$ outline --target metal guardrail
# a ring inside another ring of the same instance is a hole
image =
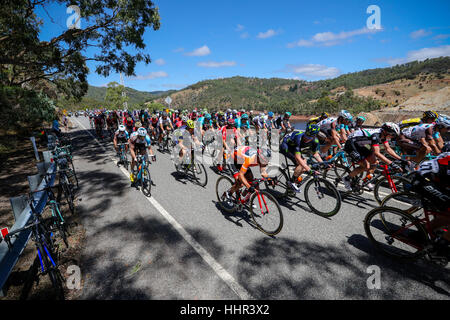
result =
[[[31,229],[22,232],[16,237],[11,239],[12,246],[10,250],[5,240],[0,243],[0,296],[4,296],[3,287],[17,262],[20,256],[27,245],[31,235]],[[31,191],[44,189],[48,184],[43,178],[44,174],[49,174],[48,185],[53,186],[56,175],[56,164],[50,161],[51,155],[51,151],[45,151],[44,156],[45,162],[37,164],[38,174],[33,176],[29,176],[28,179]],[[9,231],[13,231],[24,227],[30,221],[32,214],[30,206],[27,204],[25,195],[10,199],[15,219],[15,222]],[[44,190],[33,194],[33,200],[36,207],[36,212],[41,214],[46,206],[48,195]]]

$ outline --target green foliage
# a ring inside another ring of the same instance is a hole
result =
[[[44,121],[51,121],[57,118],[54,102],[43,93],[17,87],[10,87],[0,86],[0,111],[2,115],[0,118],[0,125],[3,129],[20,127],[26,125],[32,127],[39,126]]]
[[[117,82],[110,82],[109,84],[108,82],[105,98],[106,109],[123,109],[124,107],[124,103],[128,101],[128,97],[124,95],[124,93],[125,89],[123,85],[119,85]]]

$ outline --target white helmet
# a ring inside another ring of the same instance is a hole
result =
[[[383,130],[387,133],[396,136],[400,135],[400,129],[398,125],[392,122],[387,122],[383,124],[381,128]]]
[[[118,129],[120,129],[118,130],[124,132],[126,129],[127,128],[123,125],[119,125]]]
[[[145,128],[141,127],[137,130],[137,134],[142,137],[145,137],[147,134],[147,130]]]
[[[340,116],[347,120],[351,121],[353,118],[351,114],[346,110],[341,110],[340,114],[339,112],[339,116]]]

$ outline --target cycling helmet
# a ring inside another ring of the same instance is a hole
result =
[[[435,119],[439,117],[439,114],[434,111],[430,110],[431,111],[427,111],[423,113],[423,118],[426,119]]]
[[[323,112],[321,115],[321,117],[328,118],[329,116],[330,115],[326,112]]]
[[[305,132],[307,136],[314,136],[318,134],[320,130],[320,127],[318,125],[314,124],[309,124],[306,128]]]
[[[163,117],[167,117],[168,115],[166,111],[165,110],[162,114]]]
[[[185,123],[189,120],[187,116],[182,116],[181,120],[183,121],[181,122],[185,122]]]
[[[219,116],[224,116],[224,113],[221,111],[220,111],[216,114]]]
[[[233,125],[234,127],[235,123],[235,120],[231,118],[229,120],[228,118],[227,124],[229,125]]]
[[[211,119],[211,115],[208,113],[206,113],[204,117],[206,118],[204,119]]]
[[[232,111],[233,114],[236,114],[237,112],[236,108],[235,110],[234,108]]]
[[[260,116],[261,118],[265,116],[265,113],[260,113]]]
[[[359,121],[365,122],[366,120],[366,118],[362,116],[358,116],[357,115],[356,120],[361,120]]]
[[[274,113],[272,112],[268,112],[268,117],[272,118],[274,115]]]
[[[138,120],[135,124],[135,127],[138,128],[142,127],[142,123],[139,121]]]
[[[445,117],[444,117],[441,116],[436,119],[436,125],[434,125],[438,128],[447,128],[447,130],[450,126],[450,119]]]
[[[241,120],[248,120],[249,118],[248,114],[244,113],[246,114],[244,114],[241,116]]]
[[[400,135],[400,129],[398,125],[394,123],[390,122],[387,122],[383,124],[381,128],[382,130],[389,134],[396,136]]]
[[[227,113],[231,113],[231,109],[227,109],[226,111]]]
[[[118,129],[120,130],[118,131],[124,132],[126,129],[127,128],[123,125],[119,125]]]
[[[353,118],[351,114],[347,111],[345,110],[341,110],[341,112],[339,114],[340,117],[342,117],[347,120],[351,121]]]
[[[146,129],[141,127],[141,129],[140,127],[137,131],[138,136],[143,137],[144,137],[148,134],[147,133]]]
[[[194,127],[195,125],[193,120],[187,120],[187,128],[194,129]]]
[[[290,117],[291,115],[291,113],[289,112],[285,112],[285,116],[286,116]]]

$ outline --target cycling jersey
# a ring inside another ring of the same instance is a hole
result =
[[[422,123],[422,122],[421,118],[410,118],[412,119],[407,119],[399,122],[398,124],[401,130],[408,127],[417,125]]]
[[[169,117],[165,117],[167,118],[165,119],[162,117],[159,119],[158,126],[162,124],[164,126],[162,127],[170,126],[172,122],[171,121]]]
[[[246,173],[249,168],[259,165],[257,159],[258,153],[257,155],[257,150],[248,146],[242,146],[235,148],[231,155],[234,161],[230,166],[232,172],[234,177],[237,178],[239,172]]]
[[[433,132],[434,124],[418,124],[420,125],[411,126],[406,128],[402,130],[402,134],[406,136],[409,139],[413,140],[418,141],[423,138],[430,140],[433,138]]]
[[[381,128],[377,129],[363,129],[357,130],[352,133],[348,136],[348,140],[352,140],[352,143],[356,146],[370,150],[375,146],[380,146],[381,143],[385,144],[389,142],[386,139],[382,140],[381,137]]]
[[[127,131],[123,131],[117,130],[115,133],[115,138],[122,143],[126,142],[129,138],[129,135]]]
[[[304,131],[295,130],[284,137],[281,145],[280,146],[280,152],[287,152],[300,153],[308,150],[314,153],[319,151],[320,143],[319,145],[319,140],[315,137],[307,142],[301,138],[305,135]]]
[[[274,124],[277,129],[281,129],[282,127],[281,125],[283,124],[285,128],[289,126],[289,119],[284,119],[284,116],[280,116],[282,115],[278,116],[274,122]]]
[[[130,145],[132,145],[137,149],[141,151],[146,151],[147,147],[149,147],[151,144],[151,137],[150,139],[149,135],[146,135],[144,140],[140,139],[137,132],[133,132],[130,137],[129,141]]]

